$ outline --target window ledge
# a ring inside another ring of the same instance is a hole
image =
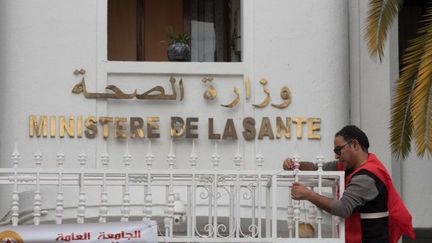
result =
[[[243,75],[246,70],[244,62],[151,62],[107,61],[101,63],[102,67],[109,74],[192,74],[202,74],[207,75],[211,74],[232,75]]]

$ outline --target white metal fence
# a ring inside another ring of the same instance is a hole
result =
[[[260,153],[256,157],[257,170],[240,170],[241,157],[238,152],[234,160],[237,170],[218,170],[220,157],[216,149],[211,159],[214,169],[208,170],[195,170],[197,156],[193,148],[189,159],[191,168],[187,170],[174,170],[175,156],[171,149],[167,159],[170,168],[166,170],[151,169],[154,158],[150,149],[146,156],[147,169],[136,170],[129,167],[132,157],[127,150],[123,157],[124,169],[108,169],[109,155],[105,151],[100,158],[104,168],[86,168],[87,156],[83,154],[78,155],[80,167],[75,169],[63,169],[64,155],[59,152],[56,157],[58,166],[54,168],[45,168],[41,167],[42,153],[36,152],[33,156],[35,168],[19,168],[20,154],[16,148],[12,155],[13,168],[0,168],[0,181],[2,200],[10,200],[9,212],[2,220],[2,224],[55,224],[118,221],[136,221],[150,219],[158,221],[160,242],[345,242],[343,220],[329,214],[304,201],[290,200],[290,187],[294,181],[300,181],[319,193],[335,198],[342,194],[344,186],[343,172],[330,171],[322,171],[323,157],[317,155],[318,171],[271,171],[262,169],[263,157]],[[312,235],[307,235],[307,229],[312,230]],[[299,157],[295,157],[295,161],[299,162]]]

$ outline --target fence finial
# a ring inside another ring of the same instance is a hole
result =
[[[297,175],[298,171],[299,173],[300,167],[300,155],[296,152],[298,151],[296,151],[293,157],[294,165],[294,175]],[[297,182],[297,178],[296,176],[296,180]]]
[[[107,151],[107,145],[105,145],[105,148],[103,153],[101,154],[100,159],[102,163],[103,169],[108,169],[110,157]]]
[[[238,140],[237,143],[237,149],[236,153],[234,157],[234,164],[238,171],[239,170],[241,169],[241,163],[243,158],[240,152],[240,140]]]
[[[87,161],[87,155],[85,153],[81,153],[78,155],[78,159],[81,169],[84,169],[85,166]]]
[[[34,161],[37,168],[40,168],[41,164],[42,164],[43,156],[39,148],[38,148],[36,152],[34,154]]]
[[[322,169],[324,161],[324,157],[321,153],[317,155],[316,159],[317,161],[318,171],[322,171]]]
[[[13,227],[18,225],[19,217],[19,202],[18,185],[17,170],[19,163],[20,159],[20,155],[18,151],[18,147],[16,142],[14,145],[14,149],[11,157],[14,170],[14,188],[12,196],[12,205],[11,209],[12,215],[12,223]]]
[[[14,149],[11,157],[13,166],[13,168],[18,168],[19,164],[19,162],[21,158],[20,154],[18,150],[18,146],[16,142],[14,145]]]
[[[193,169],[195,169],[197,165],[198,156],[197,155],[195,151],[195,140],[192,140],[192,149],[191,153],[189,157],[189,161],[192,168]]]
[[[173,149],[174,151],[173,146],[173,141],[171,138],[170,144],[170,148],[169,153],[167,157],[167,159],[168,165],[170,169],[174,169],[174,168],[176,161],[176,154],[175,156]]]
[[[130,165],[132,160],[132,156],[129,152],[129,149],[128,140],[126,141],[126,145],[125,154],[123,156],[123,162],[126,169],[128,169]]]
[[[151,144],[151,140],[148,140],[148,150],[146,156],[145,154],[145,159],[148,169],[152,169],[151,168],[153,164],[154,159],[154,155],[152,153]]]
[[[264,157],[262,153],[261,149],[259,149],[255,159],[256,159],[256,164],[258,168],[258,169],[262,169],[264,161]]]
[[[61,151],[60,151],[56,154],[56,158],[57,164],[60,169],[63,168],[64,163],[65,159],[65,154]]]
[[[214,169],[217,169],[219,167],[220,161],[220,155],[218,154],[218,150],[217,141],[215,141],[214,146],[214,152],[212,156],[211,155],[211,159]]]

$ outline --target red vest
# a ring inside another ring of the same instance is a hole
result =
[[[374,154],[370,153],[367,161],[364,163],[346,178],[345,183],[346,181],[345,188],[350,183],[352,176],[356,174],[360,170],[364,169],[372,173],[382,181],[386,187],[388,194],[388,198],[387,205],[389,213],[388,219],[389,237],[390,243],[396,243],[402,235],[402,234],[407,235],[414,240],[415,236],[412,226],[412,218],[402,201],[398,193],[394,187],[391,178],[383,164]],[[346,243],[358,243],[362,242],[360,213],[356,212],[352,214],[352,215],[345,219],[346,237]]]

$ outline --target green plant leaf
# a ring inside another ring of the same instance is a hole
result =
[[[176,34],[178,35],[171,33],[169,33],[168,37],[169,39],[169,43],[171,44],[178,43],[189,44],[190,40],[190,36],[185,33]]]

